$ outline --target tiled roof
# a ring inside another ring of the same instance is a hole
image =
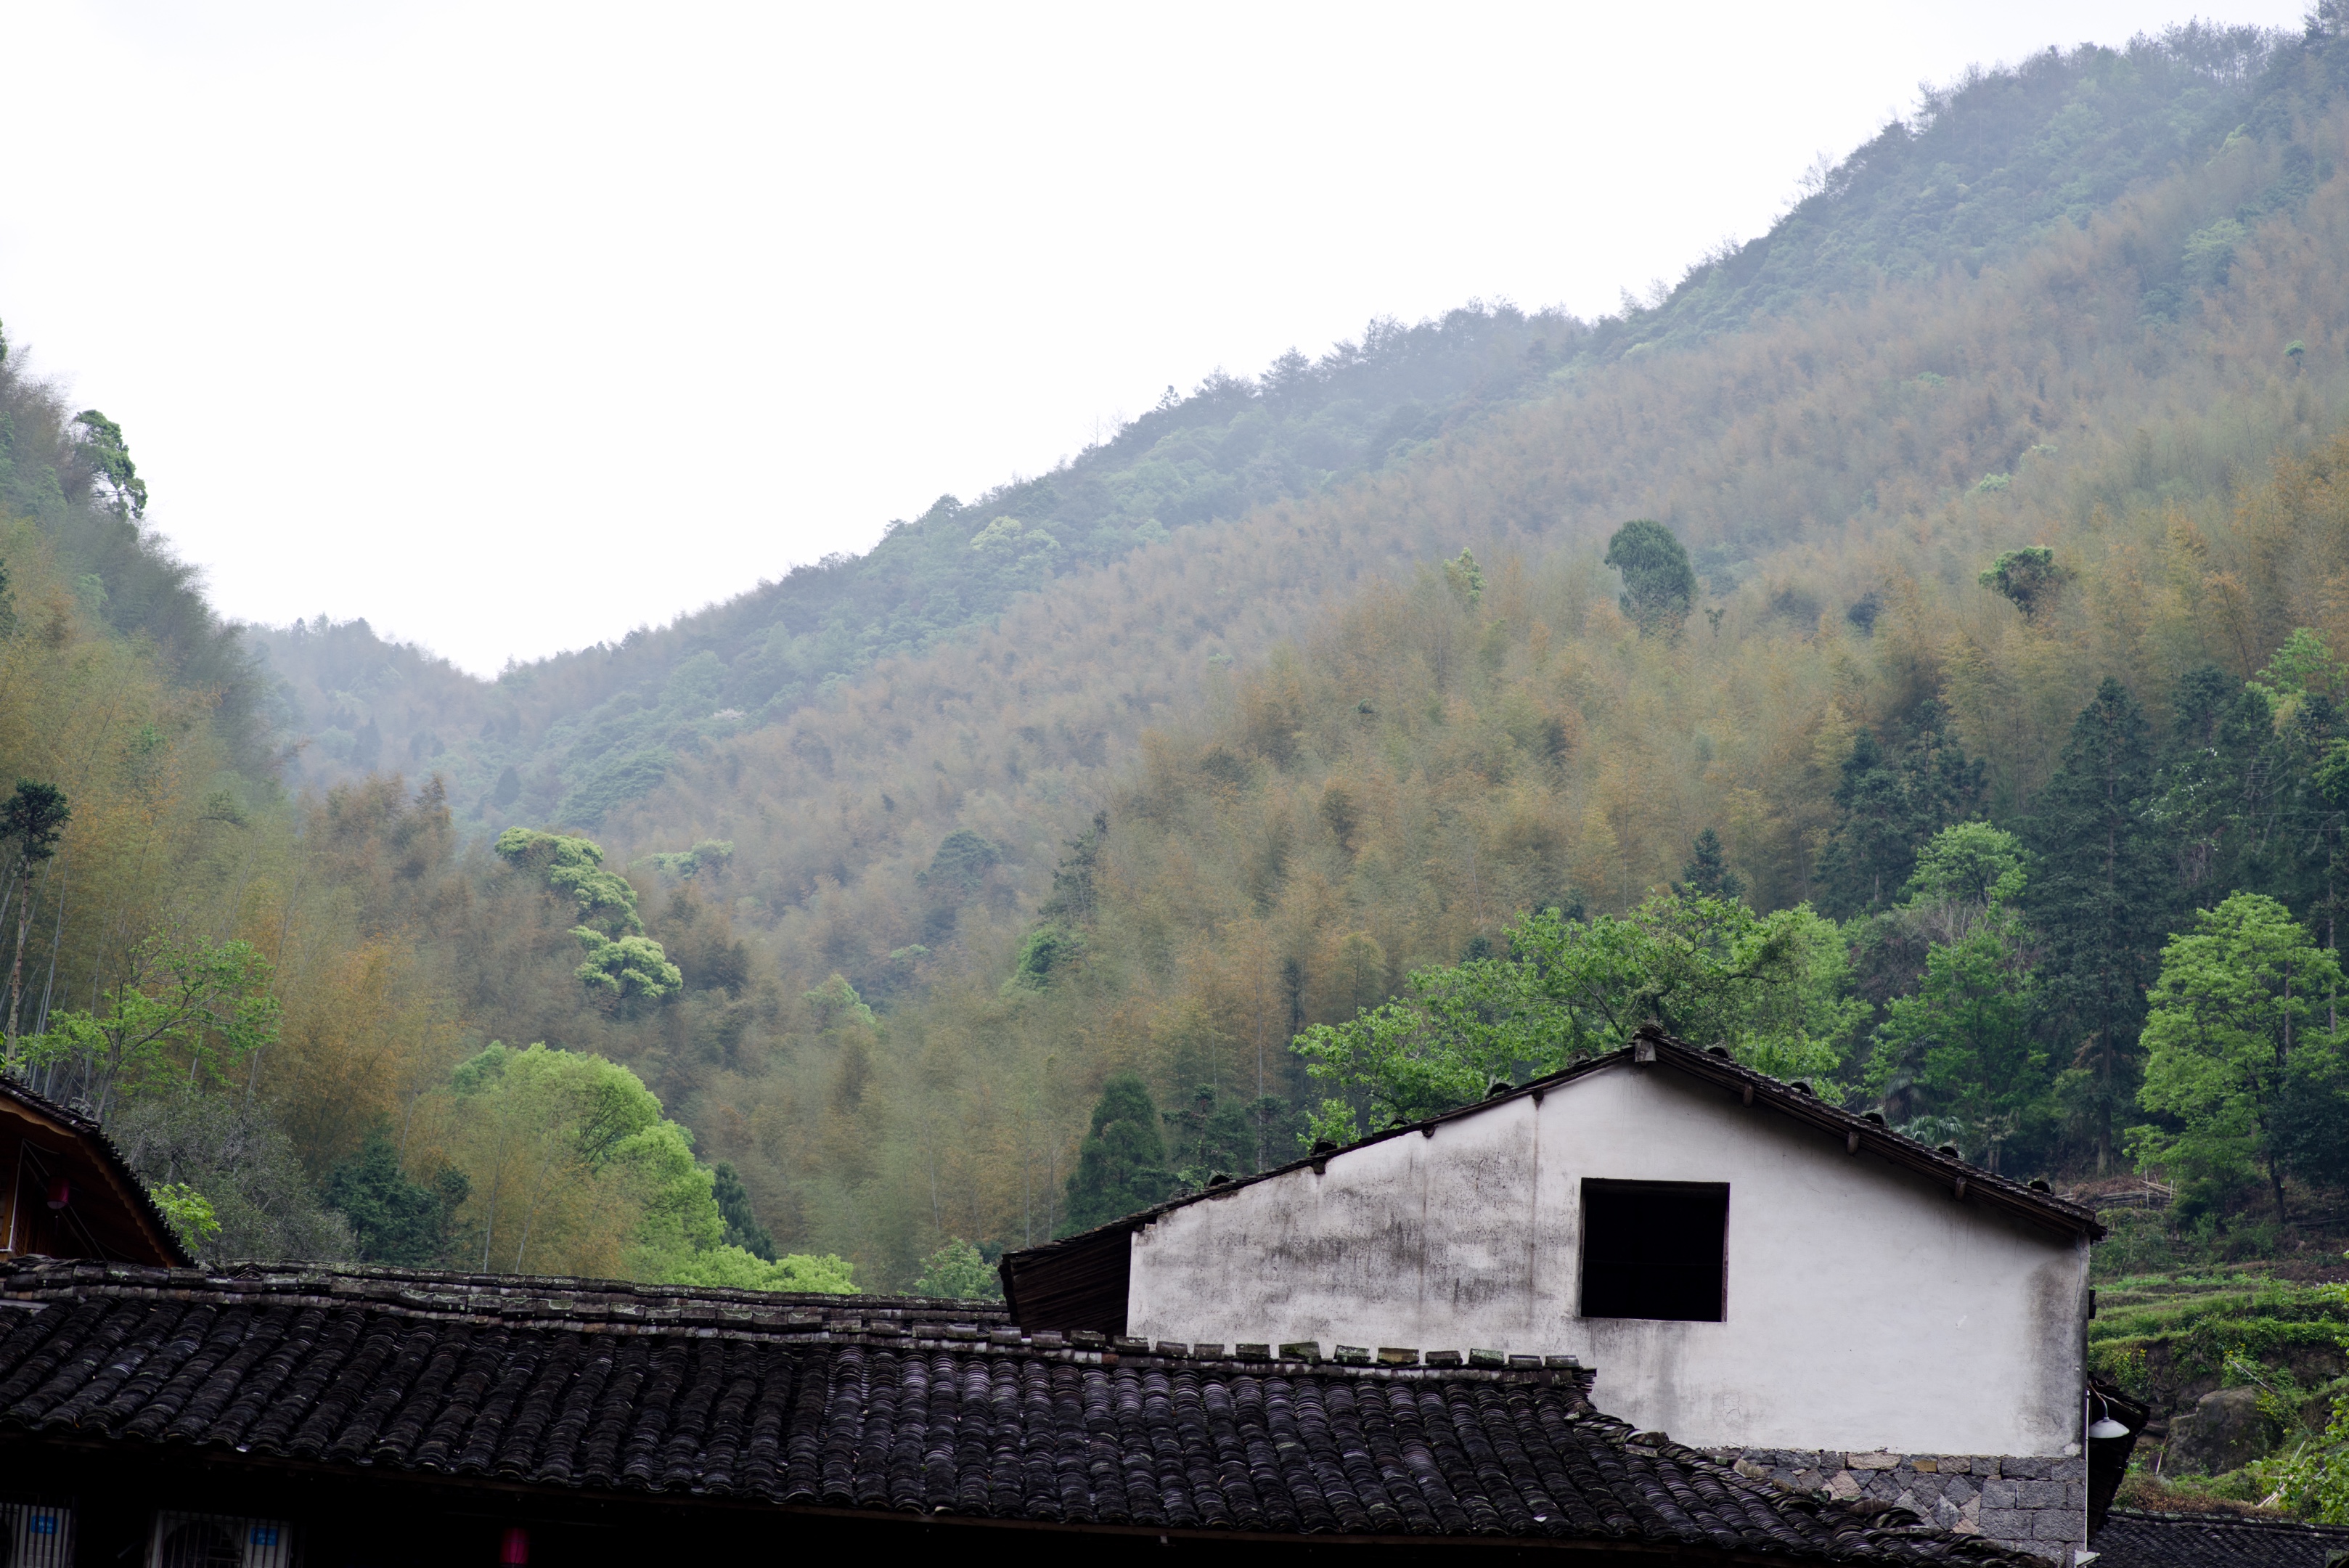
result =
[[[999,1267],[1007,1294],[1023,1322],[1123,1326],[1127,1294],[1129,1236],[1169,1211],[1305,1168],[1316,1170],[1351,1150],[1475,1116],[1514,1099],[1536,1099],[1591,1075],[1626,1065],[1664,1065],[1713,1085],[1747,1105],[1763,1106],[1809,1125],[1837,1139],[1854,1156],[1864,1154],[1931,1180],[1948,1191],[1952,1201],[1992,1206],[2058,1233],[2100,1241],[2106,1233],[2092,1208],[1999,1175],[1891,1130],[1881,1119],[1847,1112],[1803,1088],[1737,1064],[1722,1048],[1702,1049],[1652,1028],[1638,1031],[1630,1044],[1479,1101],[1413,1123],[1396,1125],[1349,1146],[1311,1155],[1209,1189],[1180,1196],[1074,1236],[1006,1253]]]
[[[1940,1532],[1887,1505],[1830,1503],[1747,1479],[1659,1435],[1638,1435],[1588,1405],[1588,1372],[1562,1366],[1342,1366],[1306,1357],[1193,1356],[1088,1334],[1023,1334],[957,1304],[349,1270],[248,1269],[235,1275],[33,1260],[0,1267],[0,1431],[76,1444],[176,1444],[244,1464],[284,1463],[596,1492],[664,1494],[1070,1525],[1375,1537],[1520,1537],[1667,1546],[1808,1562],[1985,1564],[2029,1562],[1978,1538]]]
[[[2091,1542],[2097,1553],[2096,1568],[2323,1568],[2349,1557],[2349,1527],[2320,1526],[2282,1518],[2220,1514],[2178,1514],[2114,1509]]]

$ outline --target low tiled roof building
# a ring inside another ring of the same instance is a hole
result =
[[[1388,1357],[1342,1364],[1307,1345],[1157,1345],[1088,1332],[1025,1334],[978,1303],[783,1296],[551,1279],[250,1266],[233,1272],[22,1260],[0,1267],[0,1477],[17,1562],[457,1563],[674,1560],[847,1545],[966,1549],[995,1540],[1030,1553],[1096,1556],[1109,1542],[1224,1552],[1374,1546],[1567,1551],[1584,1563],[2016,1564],[2025,1559],[1881,1501],[1842,1502],[1792,1491],[1602,1415],[1588,1403],[1589,1369],[1536,1358]]]

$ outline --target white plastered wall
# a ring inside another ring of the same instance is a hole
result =
[[[1661,1066],[1624,1064],[1435,1127],[1333,1155],[1320,1174],[1303,1168],[1173,1210],[1133,1236],[1128,1333],[1189,1343],[1287,1342],[1576,1355],[1598,1369],[1594,1403],[1612,1415],[1692,1445],[2053,1456],[2077,1443],[2087,1244],[1972,1203],[1776,1113]],[[1695,1323],[1580,1318],[1578,1211],[1584,1178],[1730,1184],[1725,1322]]]

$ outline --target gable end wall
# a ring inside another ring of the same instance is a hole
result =
[[[1432,1136],[1390,1138],[1166,1212],[1133,1237],[1128,1333],[1180,1342],[1287,1343],[1576,1355],[1599,1370],[1593,1402],[1632,1424],[1701,1448],[2059,1457],[2078,1443],[2088,1244],[1954,1197],[1922,1178],[1846,1149],[1831,1137],[1671,1070],[1624,1064],[1436,1126]],[[1583,1179],[1725,1182],[1731,1186],[1725,1322],[1702,1324],[1579,1317],[1579,1188]]]

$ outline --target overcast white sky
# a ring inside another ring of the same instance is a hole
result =
[[[867,548],[889,519],[1036,471],[1218,366],[1250,374],[1290,345],[1316,354],[1379,314],[1417,319],[1478,296],[1597,314],[1713,245],[1765,229],[1816,152],[1843,153],[1914,100],[1916,85],[2054,44],[2121,40],[2189,16],[2296,26],[2303,0],[1992,0],[1756,5],[693,5],[0,2],[0,82],[12,128],[0,226],[0,321],[41,369],[124,425],[164,529],[233,617],[360,616],[480,670],[654,623],[833,550]]]

